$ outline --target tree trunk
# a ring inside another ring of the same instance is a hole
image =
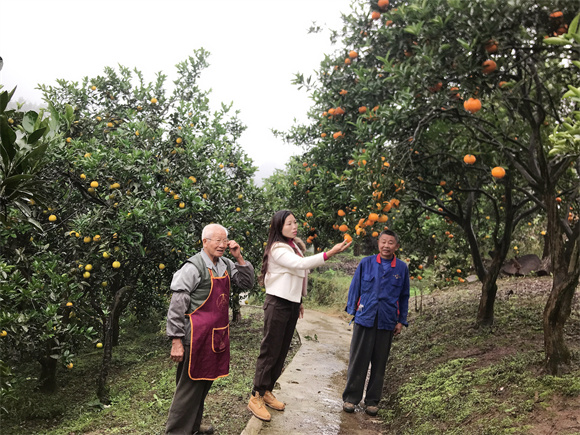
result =
[[[570,315],[573,297],[580,279],[580,223],[576,223],[573,232],[565,233],[562,225],[554,225],[551,235],[553,285],[544,310],[543,319],[545,355],[545,367],[549,374],[556,375],[560,374],[563,365],[569,364],[571,356],[564,338],[564,326]],[[557,218],[557,211],[555,206],[547,212],[552,219]]]
[[[39,359],[41,366],[41,372],[39,380],[39,388],[42,392],[49,393],[54,393],[57,389],[57,380],[56,376],[57,364],[57,360],[48,356],[46,356]],[[50,350],[47,352],[50,353]]]
[[[111,321],[112,311],[105,320],[104,329],[105,331],[103,341],[103,356],[101,368],[97,380],[97,396],[101,403],[106,404],[110,404],[109,389],[107,384],[107,380],[112,358],[113,337]]]
[[[131,287],[125,286],[116,291],[111,306],[110,313],[106,318],[103,326],[104,330],[103,356],[101,368],[97,381],[97,396],[102,404],[110,404],[109,389],[107,382],[108,376],[111,364],[115,324],[118,326],[119,319],[124,307],[127,305],[126,300],[131,298]]]
[[[482,285],[482,291],[476,321],[476,327],[484,326],[491,327],[494,322],[494,305],[497,292],[497,282],[496,284],[497,277],[492,279],[488,273]]]

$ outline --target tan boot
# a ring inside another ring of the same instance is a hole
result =
[[[279,411],[283,411],[285,408],[285,404],[282,402],[276,399],[276,398],[272,393],[271,391],[266,391],[264,395],[264,402],[267,406],[271,408]]]
[[[271,420],[271,416],[267,409],[266,409],[263,396],[260,396],[258,392],[251,396],[248,404],[248,408],[253,414],[253,415],[259,419],[267,422]]]

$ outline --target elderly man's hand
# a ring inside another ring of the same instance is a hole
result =
[[[228,244],[228,247],[232,255],[240,265],[244,265],[245,263],[241,254],[241,249],[238,243],[234,240],[230,240]]]
[[[183,361],[184,355],[184,347],[182,343],[181,339],[176,338],[172,340],[172,345],[170,358],[175,362],[179,362]]]

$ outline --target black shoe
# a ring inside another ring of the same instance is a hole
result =
[[[373,417],[377,415],[379,410],[378,406],[365,406],[365,411],[369,416],[373,416]]]
[[[214,433],[214,429],[213,425],[209,424],[202,424],[198,430],[198,431],[195,432],[195,434],[212,434]]]
[[[344,402],[343,405],[343,411],[347,412],[348,413],[353,413],[355,410],[355,404],[350,403],[348,402]]]

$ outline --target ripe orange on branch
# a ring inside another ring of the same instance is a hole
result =
[[[347,232],[348,230],[348,226],[344,224],[343,224],[339,226],[339,231],[343,232]]]
[[[491,172],[491,175],[495,178],[500,179],[504,177],[506,173],[505,169],[503,167],[497,166],[499,167],[494,167]]]
[[[354,59],[358,57],[358,53],[356,51],[352,50],[349,53],[349,57]]]
[[[385,9],[387,8],[389,4],[389,0],[379,0],[377,4],[380,9]]]
[[[373,11],[371,15],[371,17],[373,20],[377,20],[381,17],[381,13],[377,11]]]
[[[337,214],[342,217],[346,215],[346,213],[341,209],[342,210],[338,210]]]
[[[479,111],[482,107],[481,101],[479,99],[475,98],[469,98],[468,100],[464,102],[464,109],[468,111],[473,114]]]
[[[475,163],[476,162],[476,158],[474,155],[468,154],[466,155],[465,155],[463,160],[464,160],[465,163],[471,165]]]
[[[497,65],[495,61],[491,60],[486,60],[482,65],[482,70],[484,74],[489,74],[493,72],[497,69]]]
[[[491,39],[485,43],[484,47],[487,53],[493,54],[491,53],[496,53],[498,49],[497,41]]]

